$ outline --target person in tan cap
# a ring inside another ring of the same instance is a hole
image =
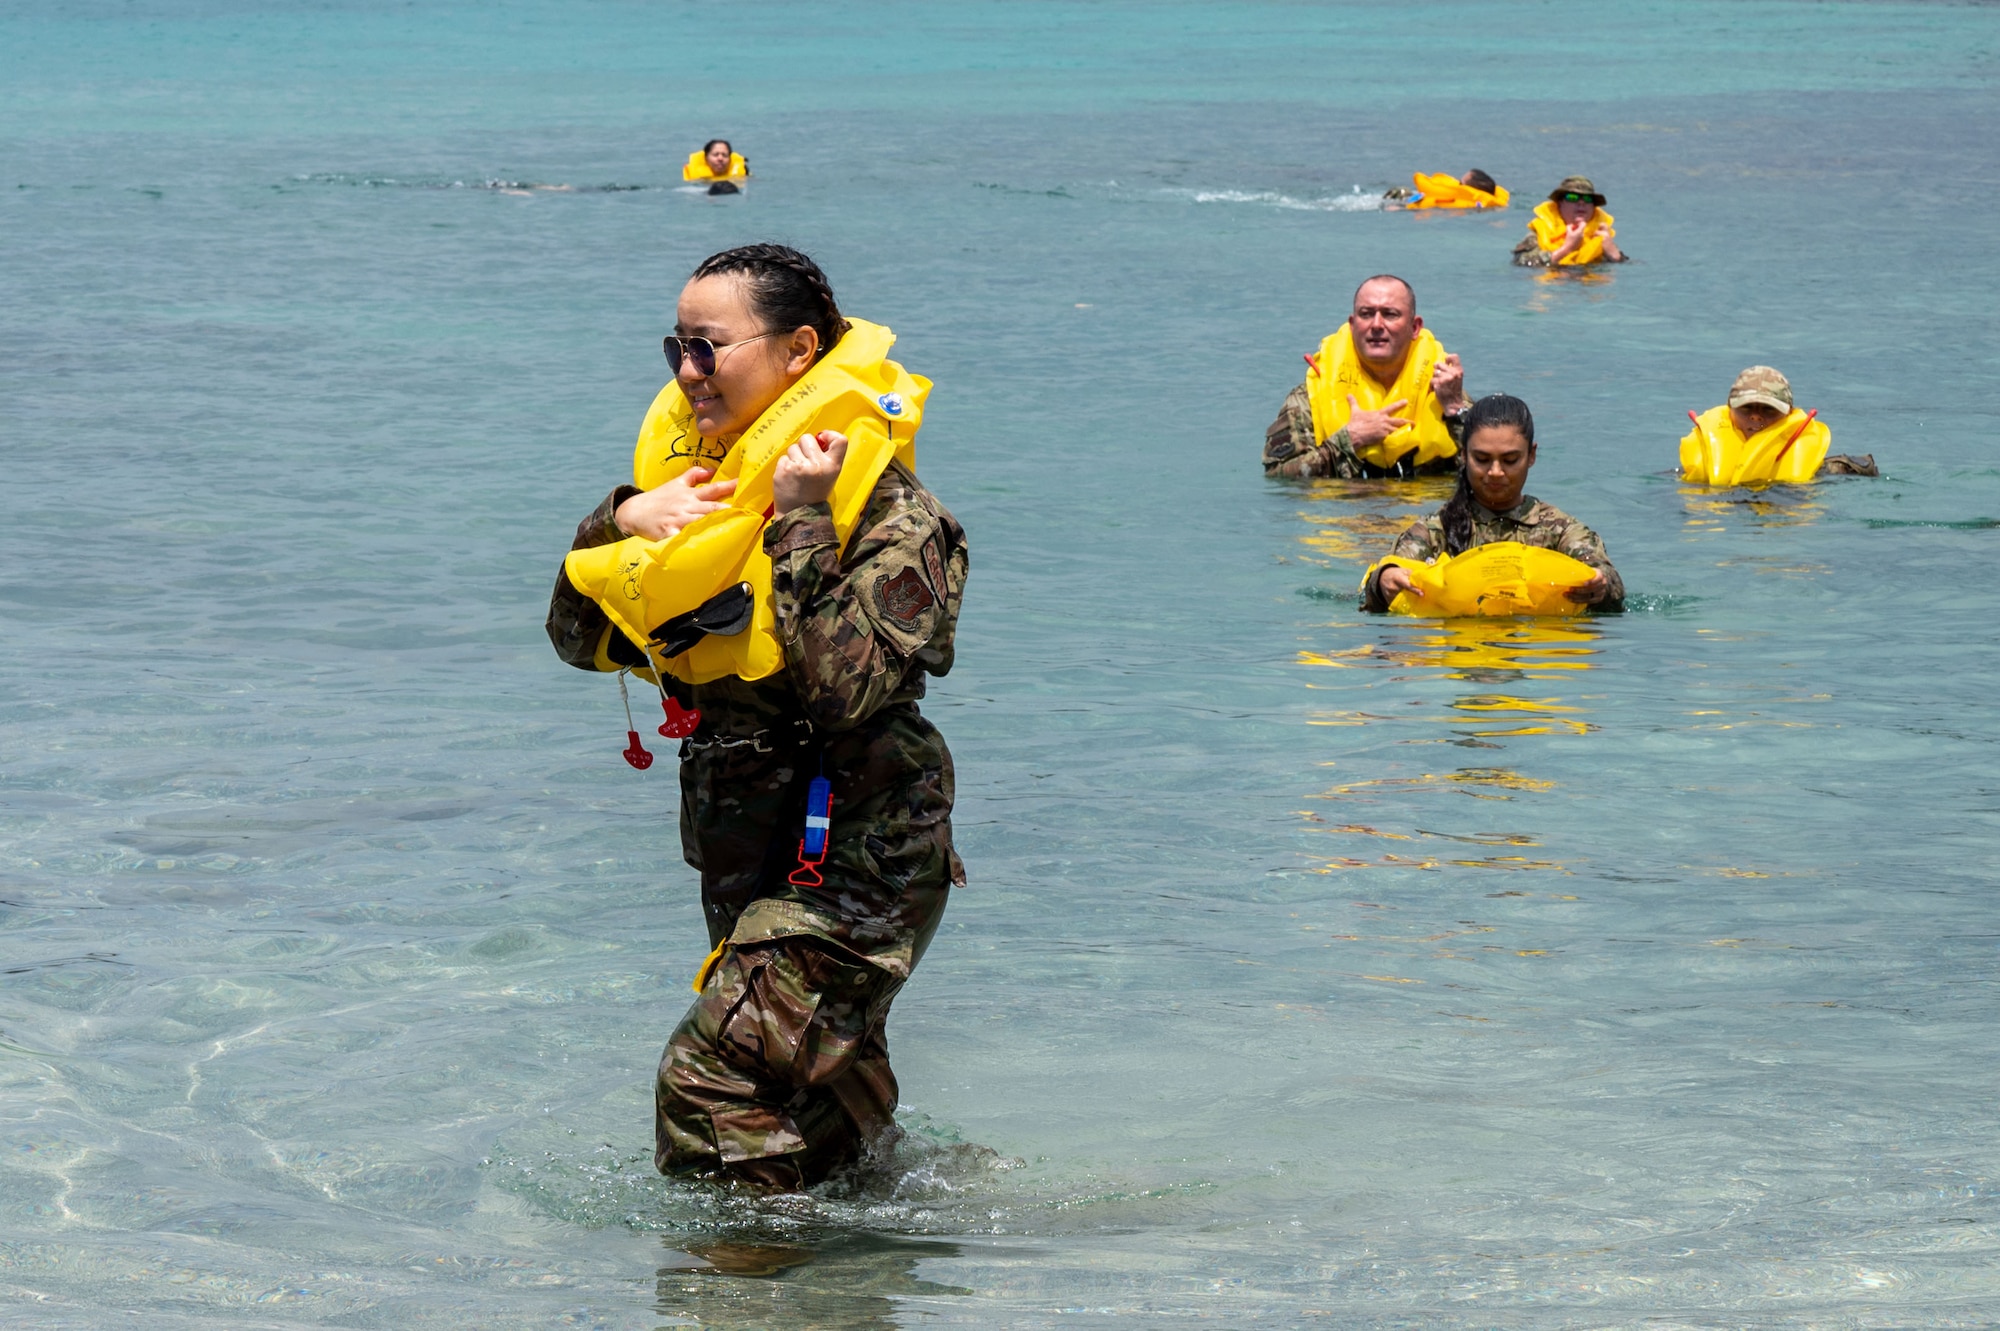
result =
[[[1773,482],[1801,483],[1823,475],[1879,475],[1873,456],[1829,455],[1830,431],[1816,413],[1797,409],[1788,379],[1774,367],[1754,364],[1735,378],[1725,403],[1697,416],[1690,411],[1695,427],[1679,441],[1682,479],[1711,486],[1767,484]]]
[[[1574,267],[1606,262],[1621,263],[1628,259],[1615,242],[1612,216],[1603,207],[1606,200],[1588,177],[1572,176],[1565,178],[1535,210],[1529,220],[1529,233],[1513,249],[1513,264],[1525,267]]]

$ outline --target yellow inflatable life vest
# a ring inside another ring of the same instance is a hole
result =
[[[1410,344],[1402,369],[1393,383],[1385,389],[1363,366],[1354,348],[1350,327],[1346,323],[1324,339],[1316,357],[1310,357],[1307,384],[1315,440],[1322,444],[1347,424],[1351,413],[1347,399],[1351,394],[1363,409],[1378,410],[1401,398],[1408,404],[1397,412],[1411,422],[1374,444],[1356,448],[1357,455],[1374,467],[1390,469],[1404,456],[1414,452],[1416,465],[1456,455],[1457,449],[1430,383],[1434,367],[1446,353],[1429,329],[1420,330]]]
[[[1576,250],[1559,262],[1561,266],[1578,266],[1603,260],[1604,241],[1615,236],[1613,216],[1601,207],[1596,207],[1585,225],[1585,237]],[[1562,220],[1554,202],[1546,200],[1537,206],[1529,221],[1529,226],[1541,252],[1551,254],[1559,249],[1567,235],[1568,228]]]
[[[1455,556],[1443,555],[1434,563],[1391,555],[1371,567],[1368,576],[1391,564],[1409,570],[1413,588],[1423,593],[1420,598],[1407,591],[1398,593],[1387,609],[1394,614],[1448,618],[1506,616],[1569,616],[1582,613],[1587,607],[1564,594],[1597,576],[1597,569],[1560,552],[1513,542],[1496,542],[1475,546]]]
[[[1509,191],[1498,185],[1491,194],[1463,183],[1453,176],[1443,173],[1430,174],[1414,173],[1412,179],[1419,197],[1405,205],[1410,209],[1474,209],[1505,208],[1509,206]]]
[[[705,151],[699,149],[691,153],[683,168],[683,181],[705,181],[727,179],[746,179],[749,175],[746,160],[739,154],[732,151],[727,172],[722,175],[714,173],[707,162]]]
[[[1689,433],[1681,438],[1679,453],[1682,476],[1685,481],[1713,486],[1751,485],[1774,482],[1803,483],[1813,480],[1830,448],[1830,429],[1797,407],[1779,421],[1747,438],[1736,428],[1726,403],[1703,413]]]
[[[700,437],[678,381],[661,389],[643,422],[634,453],[634,484],[649,491],[696,465],[714,468],[714,480],[736,479],[737,488],[721,510],[707,514],[663,542],[635,536],[609,545],[572,551],[564,563],[572,585],[602,606],[614,627],[648,652],[649,659],[689,684],[735,675],[750,681],[770,676],[784,665],[771,604],[772,562],[762,547],[777,460],[803,435],[835,430],[849,437],[848,451],[830,500],[836,532],[843,549],[882,471],[893,458],[914,471],[914,438],[931,383],[885,357],[896,339],[887,327],[852,319],[848,333],[748,428],[731,449]],[[676,656],[666,657],[651,643],[656,629],[743,582],[750,585],[755,605],[747,631],[707,636]],[[610,664],[600,646],[599,668]]]

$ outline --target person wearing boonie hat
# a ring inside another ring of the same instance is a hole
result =
[[[1872,455],[1829,455],[1830,431],[1816,413],[1798,410],[1788,378],[1772,366],[1753,365],[1738,373],[1724,404],[1694,418],[1694,428],[1679,443],[1682,479],[1713,486],[1807,481],[1822,475],[1879,475]]]
[[[1574,267],[1603,262],[1622,263],[1628,258],[1615,243],[1612,217],[1603,207],[1606,200],[1587,176],[1567,176],[1534,211],[1529,220],[1529,233],[1513,249],[1513,264],[1526,267]]]

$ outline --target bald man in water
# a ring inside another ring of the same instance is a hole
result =
[[[1406,456],[1387,469],[1370,464],[1357,451],[1380,443],[1411,419],[1398,413],[1416,405],[1402,400],[1386,402],[1381,410],[1355,409],[1346,423],[1324,440],[1316,438],[1307,381],[1292,389],[1267,433],[1262,462],[1266,475],[1294,478],[1387,479],[1429,474],[1448,475],[1457,469],[1454,455],[1414,464]],[[1356,290],[1348,323],[1357,360],[1368,375],[1386,390],[1400,375],[1423,321],[1417,314],[1413,289],[1402,278],[1385,275],[1368,279]],[[1454,440],[1459,436],[1459,415],[1468,407],[1459,357],[1447,354],[1438,361],[1431,377],[1431,388]]]

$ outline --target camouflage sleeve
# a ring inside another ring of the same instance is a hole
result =
[[[839,731],[858,725],[906,689],[913,667],[939,676],[949,670],[967,563],[963,529],[900,468],[892,466],[884,475],[842,555],[827,504],[804,506],[778,517],[767,527],[764,544],[773,561],[773,610],[791,678],[811,722],[821,729]]]
[[[1515,266],[1530,267],[1547,267],[1549,262],[1549,254],[1541,250],[1532,232],[1520,240],[1512,250],[1512,261]]]
[[[1589,565],[1602,574],[1608,585],[1607,596],[1595,606],[1602,611],[1622,610],[1625,593],[1623,580],[1610,561],[1602,539],[1587,526],[1572,520],[1565,524],[1560,541],[1554,548],[1559,552]]]
[[[1303,382],[1287,395],[1276,418],[1267,429],[1262,461],[1265,472],[1269,474],[1296,476],[1310,474],[1292,468],[1314,449],[1309,401]]]
[[[1432,516],[1411,524],[1397,540],[1388,555],[1425,561],[1435,558],[1444,548],[1442,528],[1436,517]],[[1360,609],[1375,613],[1387,611],[1390,598],[1384,596],[1379,585],[1380,569],[1376,567],[1365,577],[1361,589]]]
[[[551,597],[545,626],[558,657],[576,668],[595,671],[597,647],[611,634],[606,654],[621,665],[643,664],[643,655],[620,634],[613,634],[607,617],[595,602],[574,589],[564,569],[560,567]],[[617,526],[613,516],[619,503],[639,492],[635,486],[619,486],[579,524],[571,549],[591,548],[624,539],[625,534]]]
[[[1288,394],[1278,416],[1268,428],[1262,462],[1266,475],[1296,479],[1326,477],[1351,478],[1360,475],[1359,463],[1344,427],[1322,445],[1314,440],[1310,403],[1305,386],[1302,382]]]

